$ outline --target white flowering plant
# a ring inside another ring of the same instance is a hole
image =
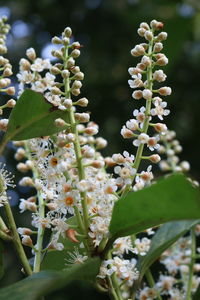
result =
[[[7,51],[6,38],[10,28],[5,17],[0,19],[0,91],[14,97],[0,107],[1,116],[6,108],[12,108],[9,119],[1,118],[0,128],[4,133],[0,148],[1,155],[8,142],[12,141],[16,150],[17,169],[23,174],[18,185],[31,187],[34,195],[20,200],[19,207],[21,213],[29,211],[29,227],[18,227],[14,218],[7,193],[9,188],[15,188],[14,178],[6,169],[6,165],[1,164],[0,175],[0,204],[1,208],[0,227],[0,239],[14,246],[22,268],[22,272],[26,278],[10,286],[1,289],[0,299],[38,299],[64,287],[74,280],[83,280],[91,282],[98,291],[108,294],[113,300],[132,299],[150,300],[155,299],[187,300],[200,298],[199,278],[200,265],[197,261],[200,257],[196,241],[197,237],[200,233],[200,204],[198,183],[183,173],[188,173],[190,167],[188,162],[179,160],[178,155],[182,149],[174,131],[169,130],[163,120],[170,112],[163,98],[171,94],[171,88],[161,84],[167,79],[162,69],[169,61],[162,52],[163,42],[167,37],[167,33],[163,31],[163,23],[153,20],[149,25],[144,22],[139,25],[138,34],[144,40],[131,50],[131,56],[141,58],[135,67],[130,67],[128,71],[131,78],[128,82],[133,91],[132,98],[141,105],[140,109],[134,109],[132,115],[121,129],[122,138],[131,140],[134,154],[126,152],[116,153],[109,157],[103,157],[101,150],[108,145],[104,138],[98,136],[98,125],[90,119],[90,114],[85,111],[89,101],[84,97],[80,97],[84,75],[76,61],[80,54],[81,46],[79,42],[72,41],[72,29],[67,27],[60,37],[54,37],[51,42],[56,46],[52,53],[56,60],[52,63],[47,59],[38,58],[33,48],[26,50],[26,58],[22,58],[19,63],[19,72],[16,76],[19,82],[17,97],[11,82],[12,66],[5,56]],[[152,165],[157,165],[167,174],[158,179],[154,178]],[[156,262],[161,272],[153,274],[151,266]],[[0,268],[3,269],[3,250],[0,254]],[[31,256],[27,258],[26,247],[31,249]],[[144,160],[147,167],[142,171]]]

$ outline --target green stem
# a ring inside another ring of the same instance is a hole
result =
[[[119,299],[116,292],[114,287],[113,284],[113,283],[110,277],[108,275],[107,278],[109,285],[109,294],[111,298],[111,299],[115,300],[119,300]]]
[[[4,231],[0,230],[0,238],[6,241],[12,241],[13,240],[12,237],[5,233]]]
[[[42,252],[43,246],[44,229],[42,225],[43,224],[39,224],[37,236],[37,242],[35,247],[37,250],[35,253],[34,263],[33,272],[35,273],[40,271],[41,259]],[[42,218],[45,216],[45,206],[44,201],[40,194],[38,193],[39,211],[39,217]]]
[[[40,271],[41,259],[42,252],[43,246],[44,229],[41,223],[39,225],[37,233],[37,241],[35,247],[37,251],[35,251],[35,254],[33,272],[35,273]],[[39,216],[39,218],[44,218],[45,214],[45,203],[39,191],[37,192],[38,198]],[[33,159],[30,152],[28,144],[28,142],[25,142],[25,146],[26,154],[27,158],[32,161]],[[32,168],[33,178],[34,180],[38,178],[39,178],[38,170],[35,167]]]
[[[13,239],[14,246],[23,266],[24,270],[27,274],[27,275],[31,275],[32,273],[32,271],[25,253],[23,248],[21,242],[17,229],[15,222],[10,205],[8,201],[4,204],[5,211],[8,221],[9,227],[11,231]]]
[[[150,113],[151,107],[152,99],[147,99],[146,102],[145,118],[141,132],[147,134],[149,126]],[[140,163],[141,163],[144,146],[144,145],[145,144],[141,143],[138,148],[136,153],[135,160],[133,166],[136,170],[136,172],[137,173]],[[152,71],[153,67],[151,64],[147,69],[147,86],[146,88],[152,91],[153,86],[153,82]],[[153,46],[153,37],[152,39],[149,43],[148,55],[151,56],[152,56]],[[131,186],[130,184],[124,191],[122,195],[126,194],[129,190],[130,190]],[[132,177],[134,178],[133,179],[132,182],[134,181],[136,174]]]
[[[84,167],[82,162],[82,158],[81,147],[79,141],[79,136],[78,131],[76,125],[73,108],[70,108],[68,113],[69,117],[69,122],[71,126],[71,131],[75,136],[75,141],[73,142],[74,146],[74,150],[75,152],[79,179],[80,181],[84,179],[85,179],[85,172]],[[87,236],[88,235],[89,227],[90,224],[88,211],[87,202],[86,192],[81,192],[81,203],[83,214],[84,232]],[[65,78],[64,81],[65,95],[69,98],[71,98],[70,89],[70,78]],[[67,68],[68,51],[68,47],[66,46],[65,50],[64,59],[64,68]],[[76,215],[80,220],[80,218],[76,213]]]
[[[150,269],[148,269],[145,274],[147,280],[150,287],[153,288],[155,287],[155,282],[151,272]],[[159,293],[158,291],[157,298],[158,300],[162,300],[162,298],[159,294]]]
[[[192,229],[191,232],[191,238],[192,242],[191,247],[191,260],[189,268],[189,273],[188,284],[187,289],[186,296],[185,300],[192,300],[192,296],[191,295],[192,291],[192,287],[193,271],[195,262],[196,246],[196,239],[194,229]]]

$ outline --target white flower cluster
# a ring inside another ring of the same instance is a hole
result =
[[[131,54],[135,57],[142,56],[141,60],[136,67],[131,67],[128,71],[132,78],[128,82],[131,88],[136,89],[132,95],[133,99],[141,101],[142,97],[145,101],[146,105],[133,111],[133,118],[127,121],[121,130],[121,135],[126,139],[133,139],[133,145],[138,148],[135,156],[130,162],[119,162],[124,166],[120,168],[115,167],[115,173],[119,175],[118,181],[124,183],[122,184],[132,186],[133,190],[141,189],[145,186],[150,184],[153,178],[150,166],[145,173],[144,171],[139,173],[138,170],[141,160],[146,159],[154,163],[158,163],[161,157],[157,154],[152,154],[148,156],[142,156],[145,145],[150,151],[158,150],[160,146],[160,136],[165,135],[168,127],[163,123],[158,122],[153,123],[151,119],[156,118],[162,121],[164,116],[167,116],[170,112],[167,108],[167,102],[162,100],[161,96],[167,96],[171,94],[171,88],[166,86],[162,87],[158,85],[166,80],[166,76],[162,70],[157,68],[167,65],[168,59],[164,54],[160,52],[163,48],[162,42],[167,38],[167,32],[162,32],[156,35],[156,31],[160,30],[163,26],[163,24],[154,20],[150,23],[150,27],[147,23],[141,23],[138,32],[139,35],[145,38],[146,42],[136,46],[131,50]],[[126,180],[123,179],[126,175]],[[150,136],[150,130],[152,131]]]
[[[12,66],[7,58],[3,57],[7,52],[6,41],[6,37],[9,32],[10,28],[10,24],[6,24],[7,18],[8,17],[4,16],[0,19],[0,92],[6,93],[9,96],[13,96],[15,93],[15,89],[11,84],[11,80],[9,77],[13,74],[12,70]],[[0,115],[4,114],[3,113],[4,108],[13,108],[17,102],[13,99],[9,99],[6,103],[0,106]],[[0,130],[5,131],[7,130],[8,121],[9,120],[5,118],[1,118],[0,121]]]
[[[18,231],[22,238],[22,243],[32,248],[36,260],[40,260],[40,254],[45,251],[55,250],[66,251],[63,239],[67,239],[75,246],[75,250],[69,253],[62,267],[85,262],[87,258],[103,251],[109,235],[109,225],[114,203],[129,191],[137,191],[151,184],[154,177],[151,164],[144,170],[140,170],[140,164],[143,159],[153,163],[160,163],[161,168],[170,171],[187,171],[189,167],[186,162],[179,163],[176,154],[182,150],[177,140],[173,140],[174,134],[167,130],[167,126],[162,122],[164,117],[168,115],[167,103],[161,97],[171,95],[171,88],[159,85],[166,80],[166,76],[160,68],[168,63],[168,59],[161,51],[163,47],[162,42],[168,37],[165,32],[157,33],[164,25],[160,22],[154,20],[149,24],[141,23],[138,33],[146,41],[134,47],[130,53],[135,57],[143,56],[136,67],[132,67],[128,70],[131,78],[128,82],[132,89],[136,89],[132,94],[133,99],[144,102],[140,109],[133,109],[133,115],[121,129],[121,135],[126,139],[132,139],[132,143],[137,149],[136,154],[132,155],[126,151],[104,158],[100,152],[107,145],[107,141],[101,137],[96,137],[99,129],[97,124],[91,121],[89,113],[77,110],[88,106],[88,100],[83,97],[77,99],[81,92],[82,82],[84,76],[76,62],[80,54],[81,45],[77,42],[71,42],[72,32],[68,26],[64,31],[61,37],[53,37],[52,42],[61,46],[60,50],[53,50],[52,54],[57,60],[53,66],[49,60],[43,60],[37,57],[35,50],[31,48],[26,51],[27,58],[20,59],[20,70],[17,76],[19,81],[19,95],[28,87],[35,91],[43,93],[46,99],[67,115],[68,123],[62,118],[55,119],[55,126],[60,128],[60,132],[51,136],[36,138],[27,141],[15,142],[16,149],[15,158],[18,162],[17,167],[24,175],[18,183],[22,186],[27,186],[35,189],[36,194],[26,199],[20,199],[19,207],[21,212],[30,211],[32,215],[32,225],[34,229],[19,227]],[[113,247],[102,263],[98,279],[101,286],[107,288],[112,280],[116,281],[123,293],[125,299],[130,298],[130,288],[140,275],[136,267],[138,258],[147,254],[150,248],[151,241],[146,235],[155,234],[151,228],[141,235],[118,238],[113,244]],[[170,299],[181,299],[186,290],[178,290],[176,286],[177,280],[174,276],[179,272],[184,275],[190,262],[188,251],[179,257],[170,249],[167,257],[163,256],[161,260],[169,274],[161,275],[154,287],[145,287],[136,295],[136,299],[156,299],[158,294],[170,296]],[[12,185],[12,181],[3,169],[0,174],[7,185]],[[47,229],[52,231],[46,246],[42,241]],[[167,155],[167,160],[162,160],[154,151]],[[37,232],[37,242],[30,237]],[[194,282],[195,290],[198,280],[194,275]],[[144,150],[149,152],[148,156],[143,154]],[[26,176],[31,171],[33,176]]]

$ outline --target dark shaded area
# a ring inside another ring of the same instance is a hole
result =
[[[125,150],[132,152],[131,142],[123,140],[120,134],[121,127],[131,116],[133,111],[138,105],[131,97],[132,92],[129,88],[127,82],[129,76],[127,71],[128,67],[137,65],[138,60],[130,56],[130,51],[135,44],[142,41],[136,32],[140,22],[155,19],[160,20],[166,24],[165,29],[168,33],[169,37],[165,43],[164,53],[169,57],[169,65],[165,68],[168,78],[166,85],[172,86],[173,94],[168,99],[171,114],[165,119],[168,127],[176,131],[183,148],[181,158],[190,161],[192,169],[190,174],[199,181],[200,169],[199,149],[200,123],[199,119],[200,105],[200,87],[199,83],[200,73],[200,5],[199,0],[178,1],[174,0],[78,0],[44,0],[36,1],[26,0],[0,1],[0,15],[7,14],[12,27],[8,40],[9,52],[8,56],[13,66],[14,73],[18,72],[18,62],[20,58],[25,56],[25,48],[34,47],[39,55],[47,55],[50,48],[50,40],[55,35],[59,35],[67,25],[72,27],[75,39],[80,41],[83,46],[79,64],[85,75],[82,91],[82,95],[86,96],[90,101],[88,109],[92,112],[92,119],[100,125],[100,134],[108,140],[110,146],[104,151],[106,155]],[[0,286],[9,284],[19,279],[20,275],[14,252],[10,247],[6,247],[4,257],[6,272]],[[99,297],[91,291],[81,288],[79,292],[82,298],[93,299],[104,299],[103,296]],[[11,170],[15,164],[13,157],[14,150],[11,144],[6,153],[8,164]],[[27,214],[19,215],[18,208],[14,207],[16,214],[18,226],[28,224]],[[76,286],[70,290],[68,299],[81,299],[78,295],[72,293],[78,291]],[[18,187],[19,196],[25,198],[30,189]],[[59,295],[53,295],[51,299],[65,299],[65,290]],[[12,199],[13,206],[17,205],[18,197],[16,193]],[[16,173],[16,182],[20,175]]]

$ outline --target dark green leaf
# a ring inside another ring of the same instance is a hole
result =
[[[137,267],[140,273],[140,276],[139,281],[141,280],[146,271],[155,261],[155,260],[159,258],[161,254],[183,235],[194,226],[199,223],[200,223],[200,219],[196,221],[184,221],[170,222],[162,225],[158,230],[152,239],[150,248],[148,252],[145,256],[140,259]]]
[[[94,280],[98,273],[100,265],[100,261],[97,257],[93,259],[90,259],[86,262],[84,264],[76,265],[64,271],[43,271],[39,273],[33,275],[21,281],[0,290],[0,299],[3,300],[7,299],[12,300],[38,300],[39,296],[44,296],[52,292],[60,289],[71,283],[72,281],[77,280],[83,280],[90,281]]]
[[[148,228],[156,226],[166,222],[180,220],[199,219],[200,215],[200,194],[199,189],[195,188],[186,178],[186,177],[180,174],[176,174],[160,180],[156,183],[142,190],[136,192],[132,192],[115,203],[110,225],[109,229],[110,229],[111,238],[109,244],[117,238],[120,237],[138,233],[147,229]]]
[[[200,285],[199,285],[197,290],[193,297],[192,296],[192,300],[199,300],[200,298]]]
[[[10,115],[9,119],[8,128],[4,138],[5,141],[14,140],[23,140],[38,137],[51,135],[60,131],[62,129],[57,127],[54,124],[55,119],[62,118],[67,122],[67,112],[59,110],[58,108],[46,100],[44,96],[41,94],[31,90],[25,90],[18,100]]]

